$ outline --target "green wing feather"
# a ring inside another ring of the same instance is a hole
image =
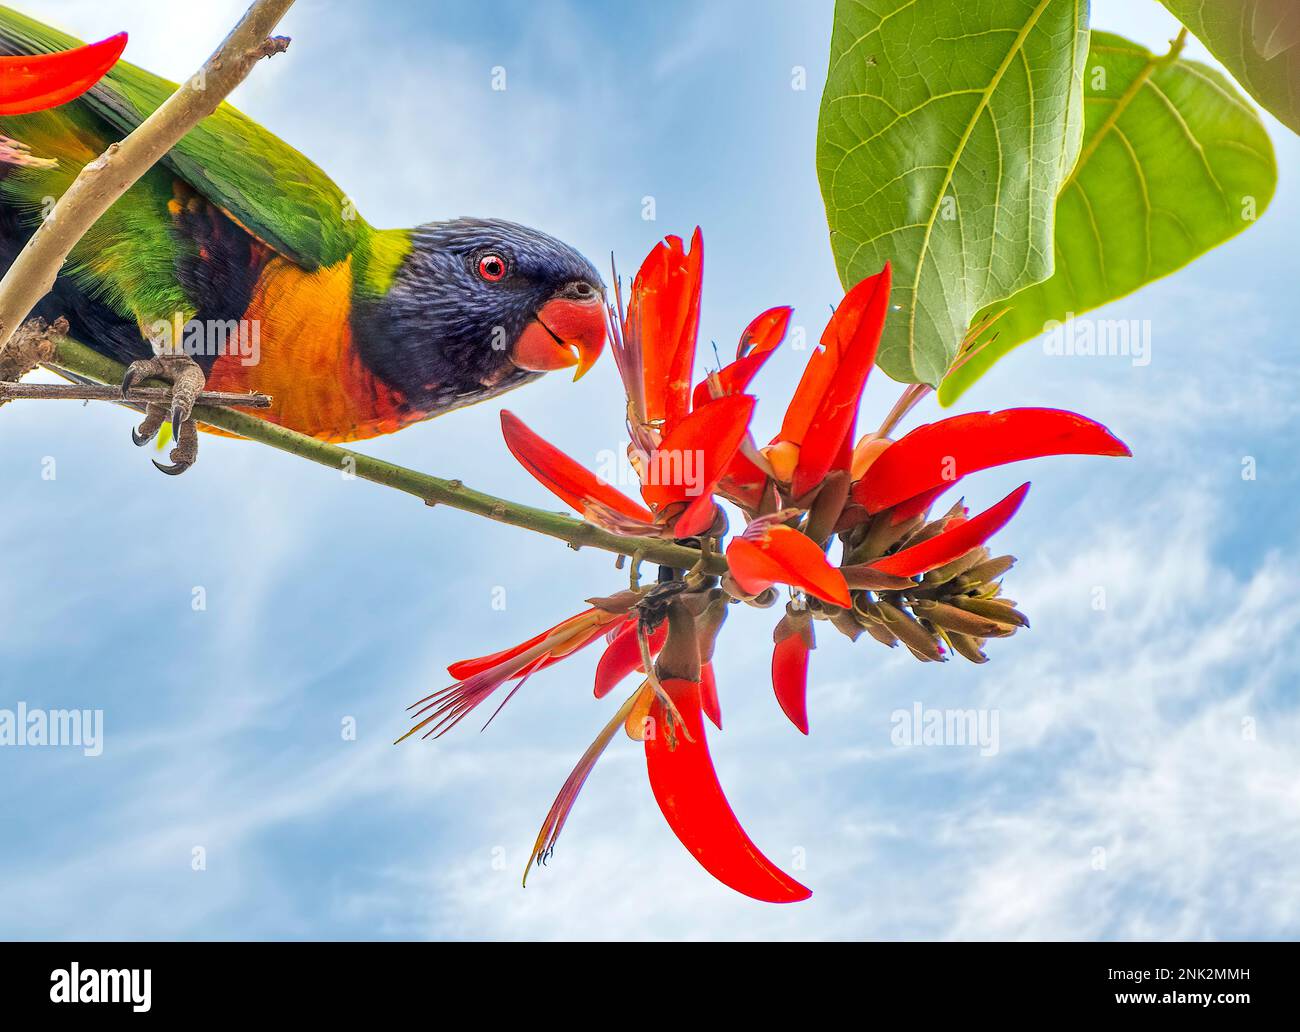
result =
[[[163,164],[260,239],[307,270],[336,263],[358,250],[369,253],[372,231],[340,189],[315,163],[225,102],[195,128],[163,159]],[[176,90],[176,85],[126,62],[121,62],[89,93],[58,110],[60,115],[73,109],[92,113],[124,137]],[[53,52],[79,46],[82,42],[0,6],[0,53],[12,54]]]
[[[195,307],[175,276],[179,248],[190,246],[173,231],[167,203],[173,198],[175,174],[156,166],[137,181],[91,228],[72,250],[65,272],[90,296],[100,299],[123,316],[134,318],[142,327],[180,312],[189,318]],[[49,213],[54,201],[65,193],[83,166],[104,151],[113,140],[103,123],[87,109],[69,106],[20,116],[0,116],[0,132],[29,145],[37,156],[56,159],[52,167],[13,167],[0,176],[0,201],[23,222],[36,225]]]

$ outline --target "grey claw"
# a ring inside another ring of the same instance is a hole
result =
[[[152,460],[156,468],[161,472],[170,476],[177,476],[189,469],[192,464],[187,462],[170,465],[163,465],[156,460]]]
[[[177,404],[173,404],[171,411],[171,421],[173,436],[173,440],[178,441],[180,438],[181,426],[184,421],[181,405]]]
[[[134,444],[138,447],[142,447],[146,445],[155,438],[156,433],[144,434],[139,433],[134,427],[131,432],[131,437]]]
[[[121,386],[121,391],[124,398],[128,396],[129,392],[136,382],[137,375],[134,370],[128,369],[123,379]]]

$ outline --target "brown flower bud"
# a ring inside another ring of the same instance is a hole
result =
[[[917,600],[912,604],[912,608],[917,617],[928,621],[937,627],[974,637],[987,637],[997,634],[1004,626],[989,619],[945,603],[929,600]]]
[[[705,593],[699,593],[704,599],[704,605],[697,610],[695,616],[701,663],[706,663],[712,660],[718,634],[727,616],[729,604],[728,596],[719,588],[714,588]]]
[[[855,593],[853,597],[854,603],[853,614],[857,619],[858,623],[876,640],[883,644],[892,648],[897,644],[897,636],[887,629],[884,617],[877,604],[868,600],[865,594]]]
[[[888,591],[897,591],[916,587],[916,580],[885,573],[875,569],[868,564],[850,566],[841,567],[841,571],[849,588],[853,590]]]
[[[700,681],[701,655],[696,619],[689,606],[681,597],[669,601],[667,608],[668,635],[655,663],[655,671],[660,680],[678,679],[695,682]]]
[[[1005,626],[1028,627],[1029,622],[1026,616],[1015,608],[1009,600],[997,598],[975,598],[964,596],[958,596],[951,599],[952,605]]]
[[[812,619],[808,609],[798,608],[792,602],[787,604],[785,614],[775,627],[773,633],[773,641],[778,644],[792,636],[798,635],[802,637],[809,649],[815,648],[815,641],[812,624]]]
[[[894,633],[919,658],[931,661],[941,661],[943,657],[937,638],[923,627],[911,614],[889,602],[882,601],[875,603],[885,620],[886,629]]]
[[[922,583],[926,585],[937,585],[946,583],[965,573],[980,563],[989,556],[988,550],[981,546],[970,551],[946,564],[926,573],[922,579]]]
[[[987,583],[997,579],[1010,570],[1016,561],[1015,557],[1007,555],[990,559],[966,571],[966,575],[972,583],[979,584]]]
[[[980,664],[988,661],[987,655],[981,650],[982,640],[954,632],[946,632],[945,637],[955,653],[973,663]]]
[[[852,641],[856,641],[861,634],[863,629],[862,625],[851,610],[836,609],[829,618],[831,625]]]
[[[816,495],[811,501],[808,520],[804,530],[805,534],[820,545],[824,545],[838,522],[848,498],[850,487],[850,480],[846,471],[837,470],[828,474],[816,491]]]
[[[624,590],[609,596],[588,598],[586,601],[592,606],[605,612],[616,614],[629,612],[642,598],[642,593],[630,590]]]

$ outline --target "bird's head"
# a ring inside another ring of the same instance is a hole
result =
[[[604,288],[595,267],[574,249],[546,234],[503,220],[463,218],[423,225],[413,232],[411,250],[383,301],[382,311],[369,314],[385,322],[383,353],[365,356],[379,374],[411,395],[427,392],[432,402],[449,393],[483,396],[520,384],[542,372],[574,367],[576,380],[590,368],[603,350],[607,330]]]

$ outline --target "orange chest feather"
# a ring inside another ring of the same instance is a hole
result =
[[[351,259],[309,273],[278,255],[264,267],[239,328],[241,346],[217,358],[208,379],[208,389],[224,391],[254,391],[272,395],[272,408],[254,412],[264,419],[326,441],[350,441],[392,432],[419,417],[405,405],[403,397],[370,374],[353,350],[350,324],[352,281]]]

